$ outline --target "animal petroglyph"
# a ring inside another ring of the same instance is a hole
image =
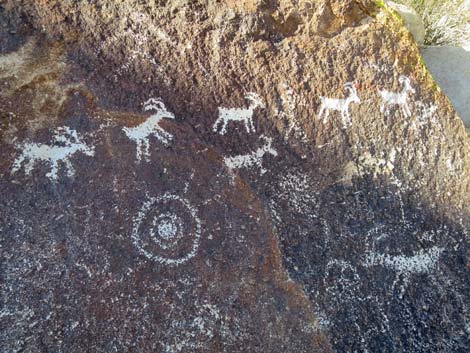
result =
[[[405,117],[411,117],[411,112],[407,102],[408,98],[408,92],[415,93],[415,91],[412,87],[410,81],[411,80],[407,77],[403,75],[399,77],[399,81],[403,86],[402,92],[392,92],[385,90],[378,91],[382,97],[382,104],[379,110],[384,114],[387,106],[395,105],[399,105]]]
[[[417,274],[428,274],[437,267],[439,259],[445,248],[438,247],[434,247],[427,250],[422,249],[410,256],[400,255],[393,256],[391,255],[372,252],[367,253],[363,264],[365,267],[380,266],[393,270],[396,274],[396,276],[392,286],[393,289],[402,277],[403,283],[401,287],[401,297],[403,294],[405,289],[409,283],[412,275]]]
[[[12,173],[16,173],[26,160],[24,168],[26,176],[30,174],[36,163],[43,161],[50,163],[51,167],[51,171],[45,175],[50,179],[54,181],[58,180],[59,163],[63,164],[68,176],[74,176],[74,169],[69,158],[76,153],[80,152],[88,156],[94,156],[94,148],[87,145],[75,130],[73,130],[68,127],[58,127],[53,136],[53,144],[29,143],[25,143],[20,145],[22,152],[15,160],[12,169]]]
[[[349,105],[352,103],[361,103],[360,99],[357,93],[357,90],[355,84],[351,82],[349,82],[344,85],[344,87],[349,93],[347,97],[343,99],[335,98],[320,97],[321,103],[319,111],[319,118],[323,118],[323,123],[326,123],[328,119],[331,110],[340,112],[342,118],[343,126],[351,125],[351,118],[349,112]]]
[[[399,273],[407,275],[416,274],[428,273],[437,266],[438,260],[444,249],[439,247],[434,247],[426,251],[421,250],[410,256],[399,255],[393,256],[382,254],[371,253],[366,256],[365,266],[368,267],[380,265],[393,270]]]
[[[255,128],[253,122],[253,114],[255,109],[259,107],[264,108],[265,107],[259,95],[253,92],[248,92],[245,97],[246,100],[250,101],[250,104],[248,108],[228,108],[220,107],[218,108],[219,116],[215,122],[213,126],[213,131],[217,132],[221,123],[222,127],[219,133],[223,136],[227,131],[227,126],[229,122],[243,122],[245,126],[247,133],[255,132]]]
[[[141,160],[143,155],[146,161],[150,161],[150,153],[149,149],[150,145],[149,137],[153,136],[166,146],[174,137],[158,125],[163,118],[171,119],[175,119],[174,114],[168,111],[161,99],[150,98],[147,102],[144,103],[144,110],[148,111],[153,110],[157,112],[152,115],[143,123],[135,127],[124,127],[123,130],[129,139],[135,141],[136,145],[136,157],[139,163]]]
[[[226,165],[229,170],[230,174],[233,174],[233,170],[243,168],[248,168],[254,166],[259,166],[262,176],[266,171],[262,165],[264,155],[268,153],[274,156],[278,155],[277,151],[272,148],[272,138],[263,136],[259,138],[265,141],[264,145],[260,147],[250,154],[233,156],[234,157],[225,157],[224,161]]]
[[[165,265],[179,265],[187,261],[196,255],[199,245],[201,233],[201,222],[198,217],[196,209],[185,199],[173,194],[168,193],[158,198],[151,198],[145,202],[135,218],[131,237],[134,244],[144,256],[151,260],[158,262]]]

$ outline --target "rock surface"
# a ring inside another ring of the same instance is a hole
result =
[[[470,182],[470,144],[462,122],[425,68],[414,40],[390,10],[372,1],[171,1],[54,1],[4,0],[0,13],[0,115],[1,126],[0,193],[2,280],[1,345],[10,352],[426,352],[466,352],[470,346]]]

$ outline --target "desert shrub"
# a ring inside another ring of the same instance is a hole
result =
[[[424,22],[425,28],[425,45],[432,45],[459,44],[470,44],[470,0],[397,0],[399,2],[412,7],[420,14]]]

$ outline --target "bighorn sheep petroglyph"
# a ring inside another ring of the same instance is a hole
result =
[[[225,157],[224,161],[230,173],[233,174],[233,170],[236,169],[245,168],[255,166],[259,166],[262,176],[266,171],[262,165],[264,155],[268,153],[274,156],[278,155],[277,151],[272,148],[272,138],[263,135],[259,138],[265,141],[264,145],[260,147],[256,150],[248,154],[244,155],[239,155],[231,157]]]
[[[382,104],[380,108],[380,112],[384,113],[386,106],[395,105],[399,105],[405,117],[411,117],[411,112],[407,102],[408,96],[408,92],[415,93],[415,91],[412,87],[409,78],[405,76],[401,75],[399,78],[399,83],[403,84],[403,88],[401,92],[392,92],[385,90],[378,91],[382,97]]]
[[[349,113],[349,105],[354,102],[355,103],[359,103],[361,102],[357,92],[355,84],[353,82],[349,82],[344,84],[344,88],[350,93],[346,98],[342,99],[334,98],[320,97],[321,103],[319,111],[319,118],[323,118],[323,123],[326,123],[328,119],[331,110],[341,112],[342,121],[344,126],[351,125],[351,119]]]
[[[68,176],[73,176],[74,169],[69,158],[77,152],[81,152],[86,155],[90,156],[94,156],[94,147],[90,147],[81,139],[76,131],[66,127],[58,127],[53,136],[53,144],[27,143],[20,145],[22,152],[15,160],[12,169],[12,173],[16,173],[21,167],[24,161],[27,160],[25,167],[25,174],[30,175],[32,170],[37,162],[46,161],[51,164],[51,171],[45,175],[53,181],[58,180],[58,174],[59,162],[64,164]]]
[[[264,109],[264,105],[259,95],[253,92],[249,92],[245,95],[245,99],[251,102],[248,108],[228,108],[220,107],[218,108],[219,116],[215,122],[213,126],[213,131],[217,133],[220,123],[222,123],[222,128],[219,133],[223,136],[227,130],[227,126],[230,121],[236,122],[243,121],[248,134],[251,131],[255,132],[255,130],[252,117],[255,109],[259,107]]]
[[[159,141],[166,145],[173,139],[173,135],[166,132],[159,124],[162,118],[175,119],[174,114],[168,111],[161,99],[150,98],[149,100],[144,103],[144,110],[148,111],[153,110],[157,112],[150,116],[146,121],[135,127],[124,127],[123,130],[129,139],[135,141],[137,145],[136,154],[137,159],[140,163],[143,154],[146,161],[150,161],[149,142],[149,137],[152,136],[156,137]]]

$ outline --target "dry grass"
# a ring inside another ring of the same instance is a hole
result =
[[[470,44],[470,0],[397,0],[399,2],[414,8],[420,14],[423,19],[425,27],[425,45],[432,45],[461,44]]]

